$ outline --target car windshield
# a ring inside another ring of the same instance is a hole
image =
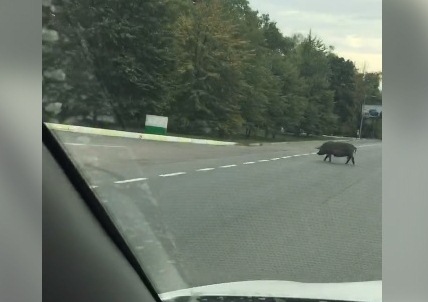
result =
[[[160,295],[196,287],[228,283],[238,287],[239,282],[253,281],[247,289],[262,288],[265,281],[326,285],[324,292],[332,291],[341,284],[382,281],[381,215],[382,77],[381,21],[381,1],[348,0],[309,1],[247,0],[90,0],[44,0],[42,5],[43,87],[43,121],[59,141],[109,214]],[[284,298],[288,292],[272,291]]]

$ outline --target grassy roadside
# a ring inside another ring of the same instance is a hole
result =
[[[227,143],[231,142],[242,146],[259,145],[275,143],[294,142],[317,141],[340,140],[352,140],[355,138],[324,136],[320,135],[316,136],[305,136],[307,135],[298,136],[287,134],[277,134],[276,138],[262,136],[260,135],[247,138],[242,134],[221,138],[221,137],[210,135],[205,135],[185,134],[173,132],[167,132],[166,135],[154,135],[146,133],[143,131],[138,131],[129,129],[123,130],[111,129],[110,127],[96,128],[85,126],[54,124],[47,123],[48,127],[64,131],[82,131],[87,133],[105,135],[121,136],[122,131],[126,132],[126,137],[142,139],[142,134],[151,136],[144,139],[164,141],[168,139],[168,137],[176,137],[179,141],[181,137],[184,140],[189,139],[208,140]],[[119,134],[115,133],[119,130]],[[113,130],[114,134],[111,133]]]

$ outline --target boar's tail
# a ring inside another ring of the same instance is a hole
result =
[[[354,149],[354,153],[356,153],[357,149],[356,146]]]

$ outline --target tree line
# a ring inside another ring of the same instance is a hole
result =
[[[381,73],[360,73],[353,62],[334,53],[334,48],[312,34],[285,36],[270,17],[252,9],[247,0],[126,0],[44,0],[43,8],[43,121],[143,131],[146,114],[169,116],[168,130],[185,134],[207,134],[221,137],[244,133],[248,136],[261,129],[268,135],[275,136],[280,129],[293,133],[348,135],[355,136],[361,117],[361,105],[366,95],[366,104],[382,104],[382,97],[379,88]]]

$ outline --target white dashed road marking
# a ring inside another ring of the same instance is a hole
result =
[[[234,167],[238,166],[235,164],[230,165],[220,166],[220,168],[227,168]]]
[[[158,176],[163,177],[170,177],[174,176],[183,175],[187,173],[185,172],[175,172],[177,173],[163,174]]]
[[[298,154],[269,159],[263,159],[255,161],[250,161],[242,163],[243,165],[247,165],[259,163],[264,162],[274,161],[282,159],[286,159],[294,157],[313,155],[317,154],[317,152],[310,153]],[[147,178],[136,178],[134,179],[130,179],[126,180],[116,181],[113,183],[119,184],[135,182],[147,180]],[[70,145],[85,146],[94,146],[105,147],[126,148],[123,146],[101,145],[93,145],[73,143],[65,143]],[[164,174],[159,175],[159,177],[169,177],[183,175],[188,174],[185,172],[178,172],[174,173]],[[201,169],[194,170],[198,172],[211,171],[217,168],[201,168]],[[228,165],[221,166],[218,168],[226,168],[237,167],[236,163]],[[357,146],[357,148],[367,147],[379,145],[380,144],[368,144],[364,145]],[[90,188],[96,188],[99,186],[91,185]]]
[[[116,181],[113,183],[120,184],[134,182],[143,181],[148,179],[146,178],[134,178],[136,179],[131,179],[119,181]]]

